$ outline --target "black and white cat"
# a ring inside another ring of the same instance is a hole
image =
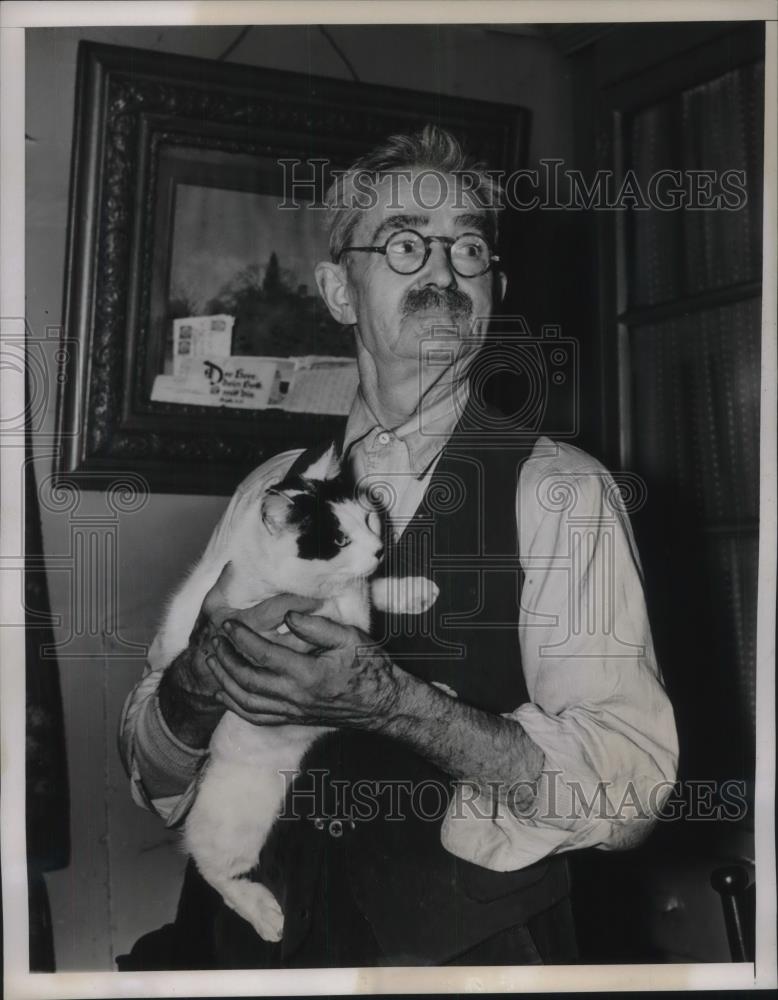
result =
[[[324,603],[315,613],[369,632],[371,605],[382,610],[418,614],[430,607],[438,597],[438,587],[425,577],[368,581],[379,565],[383,549],[382,517],[365,494],[355,495],[355,488],[332,448],[300,474],[293,474],[264,491],[257,504],[247,506],[232,529],[227,552],[220,552],[216,566],[207,551],[174,596],[150,654],[152,662],[168,664],[186,647],[205,595],[230,561],[224,586],[227,606],[241,610],[283,592],[321,599]],[[207,882],[267,941],[279,941],[283,934],[283,909],[265,885],[248,879],[282,805],[285,789],[283,774],[297,773],[306,750],[329,729],[301,725],[255,726],[227,710],[211,737],[209,757],[184,827],[184,845]]]

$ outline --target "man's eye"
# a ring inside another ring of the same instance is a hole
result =
[[[456,246],[456,251],[458,255],[473,258],[479,258],[483,256],[485,251],[483,244],[473,241],[475,242],[461,243]]]
[[[388,250],[392,255],[399,256],[407,256],[417,254],[420,250],[421,245],[419,239],[413,234],[405,234],[399,233],[392,237],[388,245]]]

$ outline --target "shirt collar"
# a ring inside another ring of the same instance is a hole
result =
[[[411,471],[420,479],[448,442],[463,412],[469,397],[469,383],[465,380],[453,389],[449,383],[436,395],[431,391],[417,410],[400,426],[390,430],[382,427],[364,397],[360,386],[358,390],[347,421],[343,446],[344,452],[377,433],[390,433],[406,445]]]

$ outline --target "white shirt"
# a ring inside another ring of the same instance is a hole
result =
[[[544,773],[527,815],[518,816],[506,807],[484,802],[463,784],[450,805],[441,828],[442,846],[457,856],[493,870],[518,870],[554,853],[582,847],[618,848],[632,820],[639,824],[658,812],[676,777],[678,747],[673,712],[662,685],[646,613],[639,560],[627,516],[621,511],[613,480],[601,464],[577,448],[541,437],[521,469],[516,497],[506,498],[517,510],[520,557],[525,577],[517,626],[525,681],[530,700],[510,713],[545,754]],[[360,394],[348,419],[345,440],[361,476],[379,478],[392,490],[391,520],[397,535],[415,513],[439,457],[468,397],[466,387],[425,408],[422,428],[416,417],[392,431],[380,427]],[[154,695],[163,671],[148,667],[125,703],[120,728],[120,747],[135,801],[157,812],[170,826],[180,821],[194,797],[196,777],[207,753],[184,746],[167,728]],[[282,477],[300,451],[283,453],[263,464],[239,486],[208,545],[215,555],[224,547],[236,515]]]
[[[426,397],[423,412],[414,414],[400,426],[388,431],[381,426],[359,390],[347,421],[343,445],[344,452],[352,460],[356,477],[362,485],[377,489],[385,505],[395,537],[399,537],[416,512],[438,460],[468,401],[468,385],[464,383],[457,387],[443,386],[434,399]]]

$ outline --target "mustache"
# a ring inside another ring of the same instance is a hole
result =
[[[442,289],[432,286],[428,286],[420,289],[412,289],[406,294],[402,309],[403,316],[409,316],[416,312],[431,311],[447,311],[454,319],[469,318],[473,310],[473,304],[469,296],[458,288],[450,288]]]

